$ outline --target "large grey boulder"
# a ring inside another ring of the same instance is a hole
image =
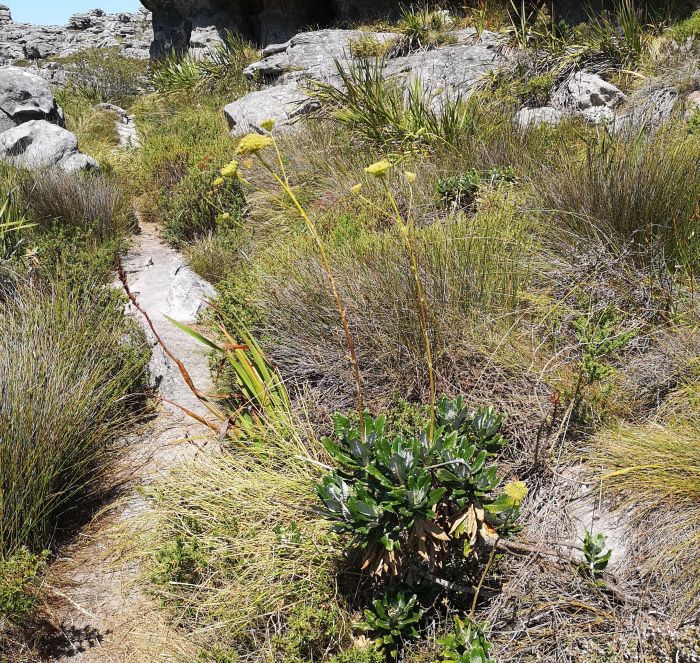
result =
[[[239,135],[260,129],[261,122],[273,118],[276,122],[276,131],[283,131],[291,126],[297,118],[313,110],[317,105],[299,86],[297,82],[292,81],[288,83],[253,92],[228,105],[223,110],[231,131],[232,135]]]
[[[613,109],[624,101],[626,97],[617,87],[603,79],[598,75],[585,72],[577,72],[561,85],[552,95],[552,106],[561,110],[572,111],[583,111],[590,108],[603,106]]]
[[[679,92],[674,86],[666,84],[651,86],[645,86],[634,93],[628,98],[627,102],[620,112],[616,122],[616,127],[618,131],[636,134],[643,130],[654,134],[665,122],[671,119],[679,97]]]
[[[338,72],[338,64],[346,69],[352,62],[352,45],[357,39],[370,37],[383,44],[399,37],[396,33],[328,29],[298,34],[285,43],[267,46],[262,52],[262,59],[248,67],[245,72],[248,77],[268,85],[265,89],[251,93],[225,107],[225,113],[233,134],[256,130],[264,119],[275,118],[278,129],[287,130],[300,115],[307,113],[318,105],[306,92],[310,83],[321,82],[341,87],[342,79]],[[502,64],[504,57],[500,55],[498,36],[485,32],[480,40],[476,38],[476,30],[455,31],[455,43],[432,50],[421,50],[387,60],[383,70],[383,76],[407,82],[417,78],[432,95],[431,102],[438,111],[448,97],[467,97],[484,74]]]
[[[375,39],[381,43],[397,38],[396,33],[380,32],[362,32],[355,30],[329,29],[297,34],[286,43],[269,45],[262,52],[262,59],[246,68],[244,73],[250,78],[254,78],[260,81],[283,83],[304,78],[328,82],[335,80],[337,73],[336,60],[342,63],[347,63],[351,57],[352,43],[362,37]]]
[[[12,20],[11,12],[9,7],[3,4],[0,4],[0,23],[6,23]]]
[[[49,84],[41,77],[29,72],[25,69],[16,67],[0,68],[0,131],[5,131],[15,126],[31,120],[45,120],[63,126],[63,114],[52,93]]]
[[[44,120],[31,120],[0,134],[0,159],[19,167],[30,169],[57,167],[67,172],[98,169],[99,167],[95,160],[79,152],[76,136],[63,128]]]

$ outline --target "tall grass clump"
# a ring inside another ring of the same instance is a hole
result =
[[[145,341],[123,317],[121,303],[96,284],[92,297],[74,294],[58,282],[45,287],[22,285],[0,305],[0,485],[0,553],[4,558],[23,545],[37,552],[49,546],[73,520],[84,518],[89,511],[89,500],[98,496],[117,452],[120,440],[137,419],[135,393],[142,389],[148,358]]]
[[[473,111],[457,96],[437,100],[431,90],[425,88],[419,79],[414,79],[408,83],[393,79],[386,79],[384,75],[384,62],[380,60],[362,60],[351,63],[347,68],[337,65],[342,85],[337,87],[329,84],[318,83],[314,85],[314,94],[321,104],[321,113],[328,113],[337,121],[344,125],[360,139],[371,143],[387,151],[409,151],[434,146],[457,148],[463,143],[473,122]]]
[[[202,54],[189,53],[181,54],[173,53],[162,59],[154,61],[151,66],[150,81],[157,92],[166,95],[213,94],[243,95],[251,89],[251,84],[243,73],[243,69],[254,60],[257,51],[235,34],[228,33],[225,39]]]
[[[633,525],[640,571],[676,615],[685,616],[696,614],[700,606],[700,558],[697,553],[700,546],[700,438],[697,428],[689,420],[685,425],[663,426],[653,424],[639,427],[625,425],[597,436],[591,458],[591,467],[605,468],[600,479],[605,496],[613,499],[616,507]]]
[[[569,245],[585,240],[599,243],[618,255],[627,253],[640,264],[657,267],[665,265],[673,269],[679,266],[690,271],[696,271],[700,254],[700,237],[697,232],[700,192],[700,174],[696,140],[661,136],[651,140],[614,138],[603,131],[589,145],[583,157],[565,150],[561,151],[553,166],[544,170],[534,181],[544,213],[562,229],[560,240]]]

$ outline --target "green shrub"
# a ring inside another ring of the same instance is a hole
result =
[[[419,634],[416,627],[423,615],[423,611],[418,604],[418,598],[415,594],[407,598],[399,591],[396,595],[385,594],[382,598],[373,601],[371,610],[364,610],[364,620],[359,626],[362,630],[372,633],[380,649],[393,659],[397,658],[399,646],[406,640],[418,638]]]
[[[670,32],[671,37],[676,41],[680,43],[684,43],[690,39],[695,40],[700,37],[700,10],[696,10],[690,17],[675,24],[671,27]]]
[[[480,544],[491,542],[496,535],[505,536],[513,529],[526,491],[524,484],[509,484],[501,494],[494,494],[498,485],[497,468],[490,460],[507,441],[500,435],[502,419],[489,408],[470,412],[459,398],[453,401],[443,398],[437,404],[434,438],[430,438],[429,427],[410,437],[389,437],[386,432],[386,420],[365,415],[364,438],[347,417],[334,416],[335,437],[322,440],[337,469],[325,476],[317,488],[324,514],[332,521],[337,532],[349,535],[351,542],[363,551],[363,568],[376,577],[402,577],[423,565],[433,574],[450,573],[452,555],[469,557]]]
[[[111,48],[90,48],[60,59],[61,65],[69,71],[67,83],[59,94],[59,102],[63,104],[70,98],[87,106],[105,102],[128,108],[138,93],[143,84],[148,62],[143,60],[121,57],[118,46]]]
[[[513,182],[516,177],[512,168],[495,167],[483,174],[473,169],[462,174],[440,179],[437,184],[436,189],[440,201],[445,205],[451,205],[468,209],[472,208],[478,193],[483,187],[493,187],[505,182]]]
[[[199,164],[189,168],[186,173],[172,189],[163,193],[160,205],[165,221],[166,236],[176,243],[183,243],[203,237],[215,231],[219,228],[225,233],[227,228],[232,229],[240,222],[240,212],[244,202],[241,186],[236,178],[227,178],[219,185],[212,184],[218,177],[218,167],[207,160]]]
[[[13,625],[20,625],[30,616],[34,609],[41,582],[41,575],[44,569],[48,554],[47,550],[38,556],[31,553],[26,547],[20,547],[12,555],[0,561],[0,622],[6,620]]]
[[[221,94],[241,96],[251,89],[251,84],[242,72],[255,58],[257,52],[248,44],[233,33],[229,33],[224,40],[216,45],[202,56],[191,54],[179,54],[173,53],[166,57],[152,62],[150,80],[156,91],[164,95]]]
[[[470,621],[466,623],[458,617],[454,619],[454,631],[441,639],[438,643],[442,646],[441,653],[441,663],[494,663],[488,656],[491,645],[478,625]]]
[[[388,150],[411,151],[432,146],[451,147],[455,148],[461,144],[473,122],[474,107],[463,104],[459,97],[446,98],[437,110],[432,91],[425,89],[418,78],[407,84],[385,78],[383,61],[360,60],[350,64],[347,69],[338,63],[338,71],[342,84],[338,86],[322,83],[313,84],[312,89],[321,106],[320,113],[329,113],[337,121],[348,127],[356,136]]]
[[[277,654],[286,663],[304,663],[308,661],[323,660],[327,652],[337,650],[339,641],[344,637],[344,629],[339,629],[339,625],[343,619],[338,606],[333,604],[317,606],[305,602],[293,607],[287,618],[283,633],[273,638],[273,643]]]
[[[0,482],[4,488],[0,497],[0,552],[6,556],[24,545],[35,552],[49,546],[71,522],[86,517],[89,512],[89,499],[99,494],[119,447],[118,442],[136,420],[134,394],[142,390],[149,355],[143,334],[123,318],[123,303],[100,285],[85,284],[82,294],[71,293],[63,284],[54,283],[44,287],[23,285],[2,304],[0,312],[0,385],[3,391],[3,405],[0,409]]]
[[[605,551],[606,537],[601,534],[593,535],[587,531],[584,538],[583,545],[583,550],[585,562],[582,566],[582,570],[592,578],[596,579],[600,577],[608,566],[612,550]]]

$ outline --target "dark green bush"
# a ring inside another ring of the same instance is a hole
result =
[[[233,178],[225,178],[222,184],[216,186],[212,183],[217,179],[219,168],[205,160],[199,164],[189,167],[185,175],[174,187],[171,191],[163,192],[161,206],[164,216],[167,238],[176,243],[190,241],[204,236],[220,228],[233,227],[239,220],[240,211],[244,203],[244,199],[239,181]]]
[[[45,565],[48,551],[37,555],[30,553],[26,547],[20,547],[12,555],[0,561],[0,625],[3,619],[14,625],[20,625],[29,617],[35,606],[40,584],[40,579]]]
[[[449,572],[448,559],[469,557],[476,547],[498,535],[505,536],[514,528],[526,490],[523,484],[509,484],[499,495],[495,492],[500,482],[493,456],[507,443],[500,433],[502,419],[487,407],[471,413],[459,398],[453,401],[443,398],[437,404],[434,437],[430,439],[428,426],[412,437],[387,436],[385,416],[375,419],[366,413],[364,436],[347,417],[335,415],[335,438],[324,438],[323,443],[338,468],[325,477],[317,489],[325,514],[334,524],[335,531],[349,536],[352,543],[363,551],[363,568],[376,577],[403,577],[410,571],[424,566],[434,573]]]

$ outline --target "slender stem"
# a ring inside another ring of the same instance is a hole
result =
[[[409,226],[404,222],[397,205],[395,199],[388,186],[384,183],[385,189],[392,206],[398,226],[405,240],[410,259],[411,269],[415,282],[419,315],[425,350],[426,363],[428,367],[430,398],[430,425],[429,438],[432,442],[434,437],[435,419],[435,404],[436,396],[435,381],[427,311],[424,293],[421,283],[416,254],[413,244]]]
[[[318,249],[322,266],[328,279],[340,317],[348,349],[356,387],[357,409],[359,417],[359,429],[363,440],[365,436],[364,411],[360,370],[354,343],[347,319],[346,309],[341,296],[322,240],[317,231],[316,227],[297,198],[288,182],[283,166],[281,166],[284,179],[258,154],[256,154],[259,161],[273,176],[293,204],[304,221]],[[278,159],[281,165],[281,155],[277,151]],[[274,144],[277,150],[276,140]]]
[[[474,621],[477,604],[480,592],[487,576],[493,564],[498,547],[500,537],[497,537],[495,541],[487,562],[473,597],[469,617],[470,621],[473,623]]]

